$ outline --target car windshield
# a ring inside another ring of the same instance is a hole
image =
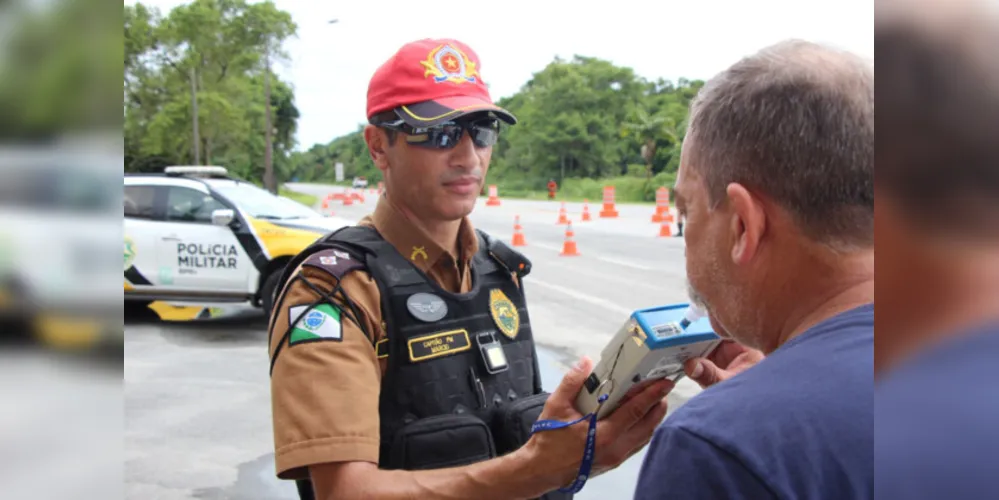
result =
[[[116,156],[89,156],[85,154],[69,154],[41,149],[26,151],[0,151],[0,179],[0,206],[7,208],[13,207],[81,214],[115,214],[121,202],[121,193],[116,186],[115,180],[121,176],[120,166],[122,159]]]
[[[319,217],[318,213],[302,204],[286,198],[275,196],[264,190],[250,184],[242,183],[212,183],[213,188],[250,215],[255,218],[275,220],[292,219]]]

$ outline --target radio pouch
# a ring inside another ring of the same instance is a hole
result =
[[[501,455],[514,451],[527,442],[531,435],[531,427],[539,417],[548,398],[549,393],[544,392],[511,402],[499,410],[497,436],[497,444],[498,450]]]
[[[533,424],[538,420],[550,393],[543,392],[538,394],[514,401],[500,411],[499,418],[498,440],[497,444],[501,455],[511,452],[521,447],[529,440]],[[568,500],[573,498],[573,494],[553,491],[542,496],[539,500]]]
[[[446,414],[421,419],[411,422],[397,432],[393,440],[390,453],[389,469],[426,470],[466,465],[490,459],[497,456],[491,433],[488,426],[480,419],[471,415]]]

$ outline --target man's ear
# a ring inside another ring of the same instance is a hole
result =
[[[364,138],[368,148],[369,154],[377,168],[383,172],[387,170],[389,163],[388,164],[387,152],[389,145],[388,138],[385,131],[381,128],[370,125],[366,125],[363,132]]]
[[[756,256],[768,223],[767,216],[761,201],[742,185],[737,183],[732,183],[727,186],[726,192],[728,204],[731,208],[731,215],[732,219],[731,228],[734,244],[732,248],[732,259],[735,264],[746,264]]]

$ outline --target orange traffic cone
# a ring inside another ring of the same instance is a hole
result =
[[[581,218],[582,221],[592,221],[588,206],[588,200],[584,200],[583,210]]]
[[[659,237],[672,237],[671,222],[666,220],[666,218],[663,218],[660,227],[660,232]]]
[[[353,205],[353,201],[354,197],[353,197],[351,192],[348,190],[344,195],[342,204],[345,206],[349,206]]]
[[[489,185],[489,192],[488,197],[486,203],[487,206],[500,206],[501,203],[498,197],[498,189],[496,185]]]
[[[519,214],[515,218],[514,232],[513,236],[512,241],[513,246],[527,246],[525,236],[522,231],[522,227],[520,224]]]
[[[659,187],[656,192],[656,204],[655,211],[651,218],[652,222],[662,222],[664,215],[669,212],[669,193],[668,189],[664,187]]]
[[[603,208],[599,214],[600,218],[617,218],[619,214],[616,208],[616,188],[613,186],[605,186],[603,192]]]
[[[569,224],[570,222],[567,216],[567,210],[566,212],[565,202],[562,202],[561,207],[559,211],[559,217],[557,223],[558,225],[565,224]]]
[[[576,242],[574,239],[574,233],[572,229],[571,222],[568,222],[565,234],[565,239],[563,249],[560,255],[563,256],[579,256],[580,254],[578,251]]]
[[[329,203],[331,199],[331,195],[327,195],[323,200],[322,205],[322,209],[324,209],[324,210],[329,208]]]

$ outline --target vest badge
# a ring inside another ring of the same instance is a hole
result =
[[[516,307],[504,293],[499,289],[492,289],[490,292],[490,307],[491,315],[498,328],[510,339],[515,339],[519,331],[520,325],[519,313]]]

